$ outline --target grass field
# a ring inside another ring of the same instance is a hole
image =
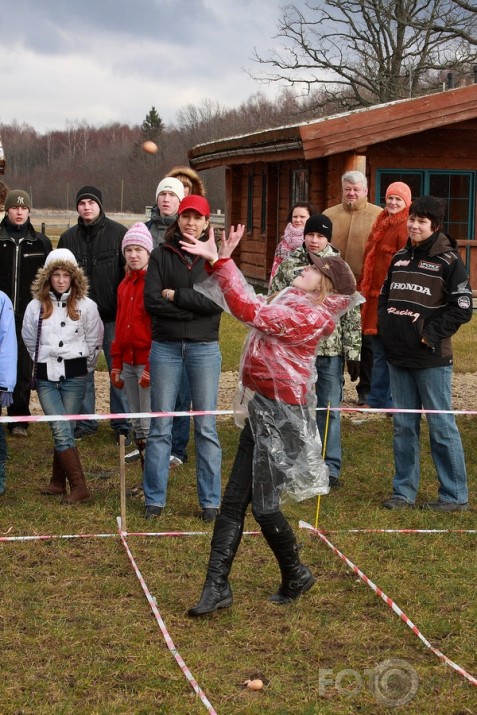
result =
[[[193,460],[171,474],[167,510],[153,527],[165,531],[206,532],[188,536],[128,536],[127,542],[176,648],[217,713],[231,715],[345,715],[401,712],[438,715],[477,713],[477,687],[439,660],[395,613],[319,538],[297,527],[300,519],[315,524],[316,499],[285,508],[302,544],[302,557],[318,577],[316,586],[300,600],[283,609],[266,601],[280,580],[277,568],[260,535],[244,536],[231,577],[235,598],[233,608],[192,622],[184,613],[198,598],[205,572],[211,528],[199,522]],[[41,497],[37,487],[49,476],[52,442],[47,424],[35,424],[27,441],[9,439],[8,491],[0,501],[0,536],[102,534],[114,536],[0,542],[2,655],[0,687],[1,715],[152,715],[193,715],[207,711],[175,661],[154,618],[117,531],[116,518],[120,511],[118,451],[108,425],[102,421],[99,434],[78,444],[93,495],[91,503],[66,509],[54,498]],[[321,499],[318,525],[330,541],[405,612],[431,644],[476,678],[476,533],[476,512],[444,515],[415,511],[396,513],[380,509],[380,501],[390,493],[392,470],[392,422],[385,418],[368,422],[343,419],[344,487]],[[459,418],[467,459],[471,500],[476,488],[475,416]],[[477,342],[472,323],[456,339],[456,369],[474,370]],[[236,368],[243,331],[234,321],[225,319],[221,341],[228,370]],[[434,498],[437,486],[423,424],[421,500]],[[220,433],[224,454],[223,474],[226,481],[239,433],[229,420],[220,421]],[[143,521],[143,503],[138,499],[128,501],[127,526],[129,533],[152,529],[150,522]],[[427,529],[435,533],[354,533],[350,529]],[[260,676],[266,685],[260,693],[245,689],[244,680]],[[127,484],[139,481],[138,463],[127,466]],[[248,515],[246,529],[255,530],[255,521]]]

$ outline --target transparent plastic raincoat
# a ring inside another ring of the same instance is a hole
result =
[[[247,417],[255,440],[252,481],[252,503],[254,510],[263,513],[274,511],[285,501],[301,501],[315,495],[329,493],[328,469],[322,457],[322,446],[316,423],[315,363],[317,347],[321,338],[331,334],[339,317],[359,302],[359,294],[349,295],[331,294],[320,304],[316,304],[316,295],[293,287],[284,289],[268,304],[265,296],[257,295],[231,259],[220,259],[208,270],[211,274],[208,279],[195,287],[251,328],[244,347],[241,359],[238,390],[234,403],[235,424],[243,426]]]

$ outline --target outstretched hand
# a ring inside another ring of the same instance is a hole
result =
[[[229,258],[241,239],[245,229],[244,225],[238,224],[236,229],[231,225],[228,238],[225,234],[225,231],[222,232],[222,237],[219,250],[216,244],[213,226],[209,228],[209,236],[207,241],[202,241],[192,237],[188,237],[188,241],[181,240],[180,243],[183,249],[191,254],[200,256],[213,264],[219,258]]]
[[[230,257],[243,236],[245,226],[238,223],[236,231],[234,226],[230,226],[228,238],[226,237],[225,230],[222,232],[221,241],[218,253],[218,258],[226,258]]]

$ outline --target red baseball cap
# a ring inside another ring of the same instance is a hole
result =
[[[184,211],[189,210],[193,210],[209,219],[211,213],[209,204],[206,198],[202,197],[203,196],[193,194],[185,197],[180,203],[178,210],[178,215],[181,215]]]

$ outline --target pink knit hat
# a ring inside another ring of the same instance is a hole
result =
[[[144,223],[136,222],[125,234],[122,241],[122,252],[124,255],[126,247],[134,245],[143,247],[149,254],[153,249],[153,239],[148,229]]]
[[[390,195],[395,195],[400,197],[405,203],[408,208],[410,205],[412,200],[412,196],[410,187],[403,182],[398,181],[390,184],[386,191],[386,198]]]

